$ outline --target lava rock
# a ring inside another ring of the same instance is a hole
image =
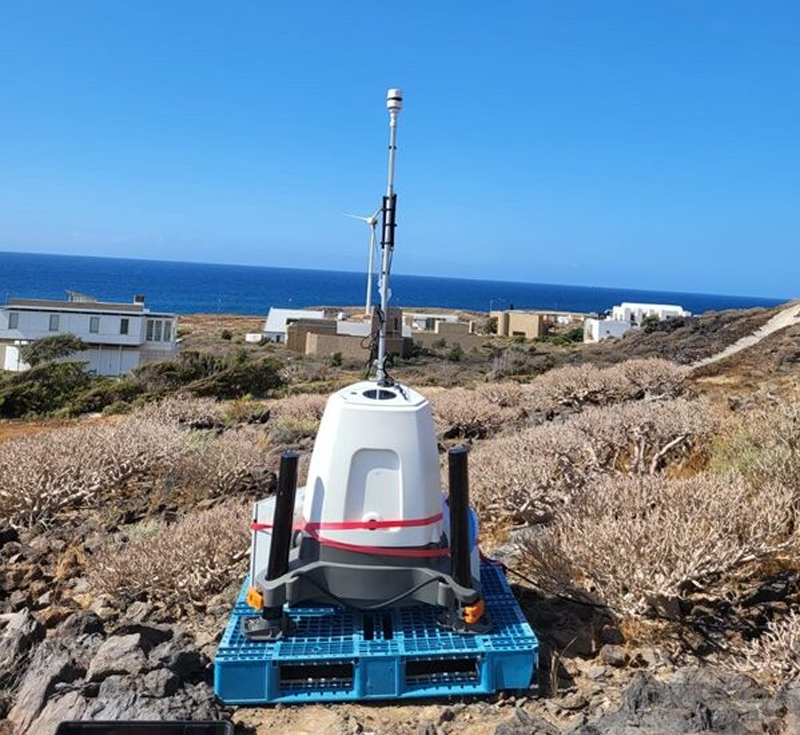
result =
[[[42,712],[51,699],[59,684],[72,683],[81,676],[81,672],[67,647],[57,641],[42,644],[36,648],[32,659],[20,684],[15,703],[8,715],[9,720],[23,735]]]
[[[607,644],[600,649],[599,658],[602,663],[610,666],[619,668],[624,667],[628,660],[628,655],[625,649],[618,645],[613,645]]]
[[[559,729],[542,718],[525,713],[526,717],[525,722],[522,722],[519,716],[501,723],[495,728],[494,735],[559,735]]]
[[[101,681],[112,675],[119,674],[140,674],[147,664],[147,659],[141,645],[141,634],[135,633],[130,635],[112,636],[104,641],[92,660],[87,675],[87,681]]]
[[[34,644],[43,639],[44,635],[44,629],[33,617],[27,608],[15,613],[0,615],[0,687],[7,685],[15,679],[21,677],[22,673],[19,669],[25,656]]]
[[[618,710],[602,714],[598,719],[574,730],[575,735],[616,735],[620,733],[635,732],[639,735],[682,735],[693,732],[713,732],[719,735],[750,735],[750,733],[778,731],[777,724],[782,717],[782,710],[778,702],[770,698],[767,692],[745,676],[725,673],[705,668],[681,669],[665,679],[656,679],[650,672],[638,672],[624,693]]]

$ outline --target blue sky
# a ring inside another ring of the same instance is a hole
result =
[[[771,296],[799,296],[800,252],[800,83],[800,3],[776,0],[520,0],[499,2],[406,0],[402,2],[102,0],[0,1],[0,250],[100,255],[361,270],[366,258],[366,230],[340,213],[371,211],[385,188],[386,87],[401,86],[407,99],[401,120],[398,161],[399,223],[395,269],[405,273]]]

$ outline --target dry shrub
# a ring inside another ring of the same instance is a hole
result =
[[[599,478],[562,508],[556,521],[529,537],[525,550],[528,567],[545,588],[558,591],[571,590],[586,593],[608,605],[623,618],[646,617],[666,601],[713,585],[719,595],[738,572],[764,560],[795,552],[793,493],[777,486],[764,492],[754,492],[741,480],[704,475],[682,480],[659,477]]]
[[[275,444],[282,445],[293,444],[316,435],[329,396],[317,394],[300,394],[275,401],[270,405],[271,415],[268,427],[271,441]]]
[[[582,364],[574,366],[567,366],[549,371],[538,377],[528,385],[525,398],[527,406],[534,411],[546,411],[567,408],[580,408],[587,405],[604,405],[624,399],[628,383],[618,370],[614,368],[603,370],[589,364]]]
[[[226,495],[238,493],[254,493],[265,490],[271,484],[275,460],[269,456],[269,441],[264,433],[253,427],[243,427],[229,430],[219,435],[196,432],[188,437],[188,451],[171,479],[180,486],[194,489],[196,494],[208,496]]]
[[[476,391],[479,395],[487,400],[491,403],[504,408],[521,408],[524,402],[525,392],[524,388],[519,383],[513,382],[500,382],[494,383],[490,382],[479,386]]]
[[[687,369],[669,361],[655,358],[631,360],[605,369],[600,369],[590,364],[562,367],[543,374],[526,386],[523,396],[524,407],[530,411],[557,411],[565,409],[580,409],[586,406],[600,406],[629,400],[674,398],[682,393]]]
[[[187,515],[172,525],[161,524],[145,533],[133,536],[127,543],[113,543],[98,551],[91,561],[88,572],[90,584],[98,591],[128,600],[144,598],[177,612],[186,612],[203,607],[209,596],[219,593],[244,575],[249,546],[249,507],[238,503],[228,502],[209,509]]]
[[[167,413],[160,414],[156,407],[149,407],[122,419],[102,423],[94,422],[31,436],[0,442],[0,522],[19,528],[51,523],[65,514],[81,509],[116,506],[135,495],[148,496],[154,488],[190,488],[199,496],[213,496],[237,490],[250,490],[264,478],[265,449],[255,429],[227,432],[219,437],[212,433],[187,431],[173,421],[188,414],[171,402]]]
[[[800,613],[793,610],[787,616],[770,622],[765,632],[758,638],[747,643],[738,657],[731,662],[732,668],[752,676],[769,687],[776,690],[786,685],[800,680]]]
[[[473,498],[483,517],[492,521],[530,523],[547,518],[592,479],[609,474],[640,475],[657,473],[669,464],[675,465],[687,457],[699,438],[708,435],[716,426],[707,402],[676,399],[662,402],[634,402],[601,408],[590,408],[563,422],[540,425],[514,434],[505,434],[481,443],[473,451],[470,461]]]
[[[747,412],[733,419],[724,435],[714,449],[711,464],[716,471],[725,472],[732,470],[739,472],[755,487],[768,483],[778,483],[797,489],[800,496],[800,401],[794,400]]]
[[[172,396],[158,402],[147,404],[140,408],[136,412],[139,417],[149,419],[155,422],[168,425],[218,424],[223,422],[225,418],[225,406],[212,398],[198,398],[186,396]]]
[[[519,410],[505,407],[491,400],[481,392],[462,388],[455,388],[434,393],[428,391],[438,431],[446,438],[464,437],[469,438],[482,438],[494,432],[505,423],[516,419],[520,416]]]
[[[320,421],[329,397],[328,395],[314,394],[299,394],[274,401],[269,405],[273,417]]]
[[[629,384],[628,393],[630,398],[639,399],[673,398],[681,395],[684,391],[684,382],[689,372],[689,368],[664,359],[656,358],[645,358],[628,360],[609,369],[620,373]]]

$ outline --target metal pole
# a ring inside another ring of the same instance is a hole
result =
[[[292,451],[284,451],[281,455],[275,506],[274,511],[269,556],[266,575],[266,579],[270,581],[277,579],[287,573],[293,530],[294,509],[297,484],[299,453]],[[272,619],[281,616],[282,612],[281,608],[264,608],[262,614],[263,618]]]
[[[463,445],[449,450],[448,455],[449,483],[450,542],[451,574],[455,582],[463,587],[472,588],[469,503],[467,448]]]
[[[366,301],[365,312],[368,316],[372,316],[372,293],[373,283],[374,259],[376,244],[376,222],[371,220],[370,225],[371,230],[370,239],[370,247],[368,263],[368,270],[366,296]]]
[[[380,282],[381,318],[378,345],[378,353],[376,363],[378,384],[385,384],[387,378],[385,369],[386,351],[386,323],[389,298],[389,279],[392,255],[394,244],[395,214],[396,197],[394,193],[394,186],[397,122],[399,112],[402,108],[403,99],[401,90],[395,89],[390,89],[387,94],[387,107],[389,111],[390,121],[389,155],[388,160],[387,192],[384,198],[383,213],[383,226],[381,272]]]

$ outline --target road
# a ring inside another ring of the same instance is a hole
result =
[[[689,366],[693,369],[717,362],[757,344],[768,336],[780,330],[800,323],[800,303],[795,302],[774,316],[760,328],[753,333],[740,339],[720,352],[697,362]]]

